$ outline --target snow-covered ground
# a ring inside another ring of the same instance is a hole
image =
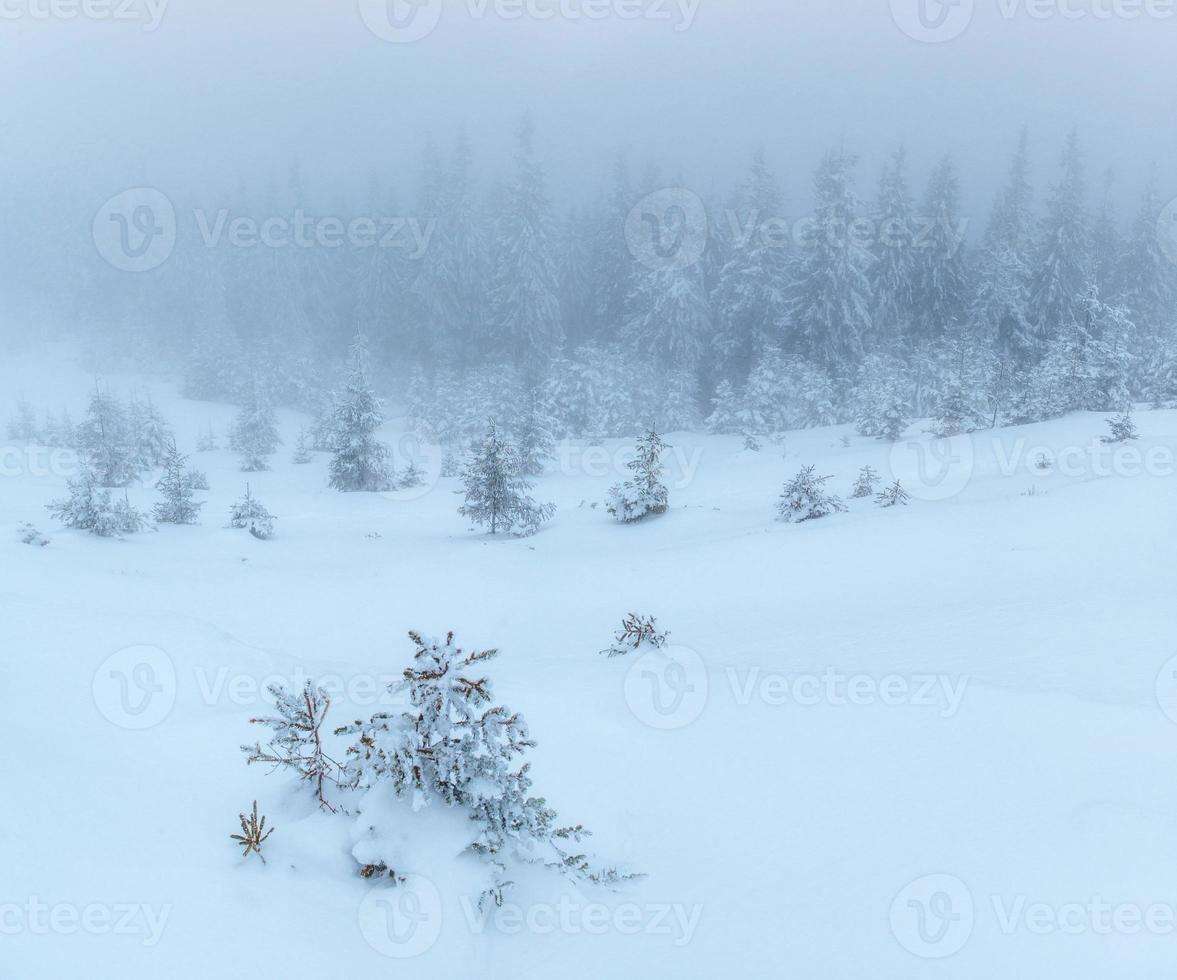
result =
[[[784,446],[746,452],[738,439],[671,433],[671,512],[634,528],[613,524],[599,503],[619,474],[625,446],[565,450],[534,494],[560,507],[552,523],[530,540],[489,539],[457,516],[456,480],[440,478],[426,492],[346,496],[326,489],[326,457],[298,467],[289,462],[300,417],[283,413],[284,446],[271,472],[248,476],[254,492],[280,519],[272,542],[222,527],[247,478],[227,450],[194,456],[211,481],[200,524],[107,541],[56,528],[43,506],[64,491],[68,460],[7,445],[0,480],[0,662],[7,747],[0,755],[6,814],[0,839],[0,976],[117,978],[286,976],[549,977],[1043,977],[1171,977],[1177,921],[1177,743],[1176,610],[1177,412],[1139,412],[1140,441],[1118,458],[1098,444],[1104,418],[1091,415],[971,437],[915,479],[920,446],[889,446],[839,428],[790,433]],[[460,862],[442,850],[452,828],[435,809],[404,823],[407,888],[393,894],[356,876],[349,819],[318,813],[288,776],[245,765],[238,746],[259,736],[247,719],[267,710],[260,691],[270,679],[333,675],[344,688],[331,713],[338,723],[378,710],[370,691],[410,662],[409,628],[503,651],[490,668],[500,696],[531,723],[535,785],[565,820],[590,826],[594,853],[647,876],[615,892],[577,888],[552,873],[524,877],[489,923],[474,913]],[[848,513],[797,526],[773,520],[782,482],[810,462],[844,495],[862,465],[901,473],[914,498],[906,509],[853,500]],[[41,411],[68,405],[79,420],[93,376],[10,357],[0,364],[0,412],[23,390]],[[169,385],[108,376],[112,390],[150,389],[188,453],[209,422],[223,436],[233,408],[182,400]],[[626,612],[652,613],[671,634],[671,655],[639,660],[600,657]],[[243,859],[228,837],[255,797],[275,830],[260,861]],[[19,543],[15,528],[30,520],[53,539],[44,549]],[[1034,469],[1039,452],[1056,454],[1048,474]],[[129,492],[144,507],[156,496],[144,486]]]

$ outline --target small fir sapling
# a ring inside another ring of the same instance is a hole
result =
[[[281,442],[278,432],[277,417],[266,395],[258,382],[254,380],[250,385],[245,403],[239,410],[230,434],[230,444],[232,449],[241,455],[241,469],[245,472],[255,472],[269,469],[267,458],[275,453]]]
[[[607,502],[607,511],[621,523],[635,523],[650,515],[659,515],[668,511],[668,490],[661,481],[663,468],[660,458],[668,447],[654,429],[650,430],[637,441],[635,458],[626,464],[633,475],[631,479],[610,489]]]
[[[852,490],[851,497],[855,499],[862,499],[874,496],[881,481],[880,474],[867,464],[860,471]]]
[[[616,632],[611,646],[600,652],[611,658],[629,655],[647,649],[659,649],[667,643],[669,631],[659,631],[654,617],[644,617],[634,612],[626,616],[620,628]]]
[[[274,535],[273,523],[276,519],[261,502],[252,496],[251,487],[247,484],[245,493],[240,500],[232,505],[230,515],[230,527],[236,529],[248,529],[251,535],[260,540],[267,540]]]
[[[111,489],[99,486],[93,473],[87,469],[78,478],[67,481],[69,493],[68,498],[56,500],[47,505],[47,509],[68,528],[87,531],[97,536],[108,537],[138,532],[149,526],[146,517],[131,506],[125,492],[121,500],[112,500]]]
[[[185,476],[191,489],[195,491],[209,491],[210,487],[206,473],[191,465],[185,472]]]
[[[1122,443],[1132,440],[1136,440],[1139,436],[1136,426],[1129,410],[1105,421],[1110,430],[1108,435],[1103,437],[1103,442],[1110,445]]]
[[[897,478],[894,483],[876,495],[875,500],[878,505],[883,507],[906,506],[911,496],[901,485]]]
[[[413,489],[422,486],[425,482],[425,472],[418,467],[415,459],[410,458],[409,464],[398,479],[397,486],[400,489]]]
[[[452,632],[442,641],[426,639],[414,631],[409,636],[416,648],[413,665],[405,670],[404,679],[388,688],[398,699],[407,698],[408,709],[398,715],[383,712],[335,731],[357,739],[348,750],[348,773],[352,787],[365,792],[388,785],[397,797],[410,797],[415,810],[436,803],[467,809],[476,832],[468,848],[488,864],[491,878],[482,898],[501,902],[508,862],[544,864],[573,878],[595,884],[615,884],[632,877],[613,868],[595,868],[586,856],[566,847],[590,835],[582,826],[562,827],[544,799],[531,794],[530,766],[521,758],[534,744],[522,715],[496,702],[492,681],[479,670],[499,654],[495,649],[466,651],[456,645]],[[365,871],[396,866],[396,854],[383,854],[363,867]]]
[[[154,506],[153,512],[156,522],[181,525],[197,524],[199,511],[203,504],[193,500],[194,488],[191,481],[191,475],[186,465],[188,458],[179,452],[173,440],[167,450],[164,465],[164,474],[155,486],[163,494],[163,499]]]
[[[286,768],[295,772],[300,780],[310,783],[320,806],[334,813],[336,808],[326,798],[328,784],[339,785],[344,768],[324,750],[322,728],[332,700],[325,691],[308,681],[301,693],[292,696],[278,683],[268,687],[277,715],[250,719],[251,724],[266,726],[274,735],[264,748],[260,742],[240,747],[247,757],[247,764],[261,763],[275,768]]]
[[[305,427],[300,427],[298,438],[294,452],[292,456],[292,462],[297,465],[304,465],[310,463],[314,457],[310,446],[308,442]]]
[[[38,441],[38,432],[35,412],[32,406],[22,395],[17,403],[16,413],[8,424],[7,431],[8,438],[17,442],[26,443],[32,443]]]
[[[241,833],[229,835],[231,840],[235,841],[243,850],[243,858],[248,858],[251,853],[256,853],[264,865],[266,862],[260,847],[273,832],[273,828],[266,830],[266,817],[258,815],[257,801],[253,800],[251,813],[248,818],[244,813],[239,814]]]
[[[394,480],[389,448],[375,436],[384,421],[382,402],[373,389],[369,377],[369,358],[366,338],[362,334],[357,336],[351,348],[352,367],[349,377],[335,404],[332,425],[332,458],[330,464],[330,487],[345,492],[374,492],[391,490]]]
[[[829,476],[819,477],[815,475],[815,467],[811,465],[802,469],[794,478],[787,482],[782,492],[778,506],[778,512],[781,519],[788,522],[797,523],[824,517],[836,512],[846,511],[846,507],[838,496],[830,494],[825,490],[825,484],[830,478]]]
[[[198,438],[196,445],[197,452],[201,453],[215,451],[219,448],[215,433],[210,423],[206,432],[202,433]]]
[[[536,533],[541,525],[555,513],[553,504],[538,504],[530,495],[532,485],[521,471],[518,455],[513,446],[499,436],[496,426],[492,423],[481,443],[475,448],[462,470],[464,504],[458,509],[461,515],[486,528],[492,535],[502,532],[524,537]]]

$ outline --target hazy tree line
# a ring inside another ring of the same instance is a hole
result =
[[[411,214],[416,228],[387,247],[346,242],[338,247],[211,247],[186,226],[168,263],[151,274],[122,276],[117,291],[84,281],[76,289],[75,312],[101,344],[182,364],[187,395],[242,402],[261,387],[274,402],[325,412],[356,334],[367,336],[378,386],[454,445],[485,429],[487,419],[541,418],[552,434],[596,437],[703,426],[755,440],[785,429],[854,420],[863,433],[895,438],[911,418],[930,416],[945,435],[996,424],[1043,419],[1077,409],[1122,410],[1133,399],[1162,404],[1177,400],[1177,270],[1157,229],[1165,200],[1154,177],[1140,191],[1135,215],[1116,214],[1105,182],[1089,176],[1079,135],[1070,135],[1042,187],[1031,182],[1031,142],[1022,133],[984,229],[966,237],[953,158],[945,157],[919,187],[900,148],[871,183],[847,148],[829,150],[813,173],[814,210],[804,222],[788,222],[781,185],[762,152],[753,155],[746,177],[725,199],[706,201],[710,231],[698,262],[651,267],[638,260],[625,235],[629,213],[646,194],[673,183],[651,171],[636,179],[619,157],[596,200],[563,209],[552,200],[529,124],[517,133],[514,167],[500,182],[479,187],[472,149],[463,135],[450,150],[427,146],[417,202],[400,201],[387,181],[373,179],[364,213],[388,237]],[[296,168],[248,209],[261,216],[281,213],[290,200],[312,212]],[[660,235],[682,235],[670,221]]]

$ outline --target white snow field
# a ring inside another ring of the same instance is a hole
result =
[[[271,472],[245,475],[227,450],[193,455],[210,480],[201,522],[110,541],[59,529],[44,508],[65,489],[66,459],[6,444],[0,481],[0,611],[4,811],[0,841],[0,975],[4,980],[247,977],[711,978],[720,977],[1171,978],[1177,937],[1177,724],[1177,563],[1175,559],[1177,412],[1138,412],[1139,440],[1115,458],[1096,414],[970,437],[928,482],[912,478],[918,447],[885,445],[844,427],[789,433],[785,446],[746,452],[739,440],[672,432],[673,459],[670,512],[632,528],[612,523],[601,506],[625,446],[564,452],[534,493],[560,510],[535,538],[496,540],[466,528],[450,478],[417,493],[341,495],[326,488],[326,456],[300,467],[289,462],[301,418],[282,413],[284,446]],[[615,891],[582,887],[542,868],[521,876],[489,920],[478,915],[465,820],[434,805],[416,813],[388,804],[407,885],[393,890],[356,875],[354,820],[317,811],[305,785],[245,762],[238,746],[264,736],[248,719],[268,711],[260,692],[269,679],[332,675],[342,687],[328,720],[340,724],[381,709],[372,692],[410,663],[409,628],[502,652],[488,668],[501,698],[530,722],[534,784],[565,821],[589,826],[595,856],[646,876]],[[914,498],[902,509],[851,500],[848,512],[797,526],[774,520],[782,483],[810,462],[843,495],[866,463],[889,479],[894,460]],[[40,411],[68,405],[78,421],[94,376],[36,360],[8,357],[0,367],[0,412],[24,391]],[[233,407],[182,400],[168,384],[108,375],[113,392],[149,389],[189,454],[209,422],[223,438]],[[651,613],[672,635],[668,654],[610,660],[600,655],[627,612]],[[223,527],[246,482],[279,520],[271,542]],[[274,830],[262,853],[244,860],[229,836],[254,799]],[[52,539],[45,548],[21,544],[16,527],[29,520]],[[1062,453],[1048,474],[1034,470],[1038,452]],[[129,493],[144,508],[157,496],[147,485]]]

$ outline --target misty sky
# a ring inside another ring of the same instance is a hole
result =
[[[626,149],[637,173],[651,159],[661,164],[664,183],[680,180],[704,193],[724,190],[742,174],[754,146],[766,145],[793,213],[808,207],[810,174],[822,149],[841,139],[863,156],[858,191],[872,197],[880,159],[902,138],[910,148],[917,189],[934,157],[951,148],[958,160],[968,212],[982,221],[1022,123],[1031,125],[1038,192],[1050,178],[1065,130],[1078,123],[1090,152],[1093,176],[1113,162],[1120,176],[1120,200],[1130,208],[1151,159],[1159,164],[1163,197],[1177,193],[1177,124],[1173,104],[1177,20],[1002,16],[996,0],[982,0],[964,34],[943,44],[919,43],[899,30],[886,0],[702,0],[685,31],[676,0],[667,0],[672,21],[473,18],[466,0],[448,0],[438,29],[418,43],[390,44],[366,29],[354,0],[171,0],[156,31],[143,31],[141,21],[0,19],[2,200],[22,202],[65,195],[81,207],[139,182],[197,195],[211,207],[240,183],[284,177],[295,155],[318,201],[358,200],[373,168],[412,191],[420,173],[421,145],[429,131],[446,147],[463,121],[474,141],[480,180],[503,173],[515,121],[529,109],[556,190],[595,195],[617,149]],[[0,0],[9,12],[50,0]],[[1113,0],[1069,0],[1103,7]]]

